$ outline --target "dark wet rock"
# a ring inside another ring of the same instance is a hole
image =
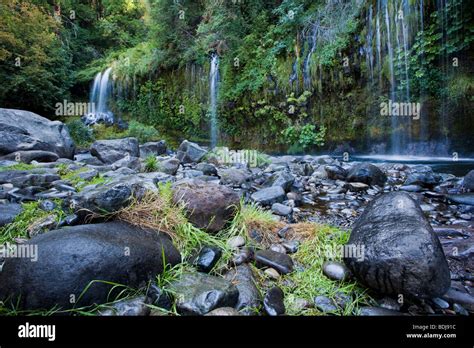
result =
[[[232,262],[233,263],[237,266],[242,264],[247,263],[251,261],[253,257],[253,253],[252,249],[248,248],[244,248],[236,253],[233,257]]]
[[[225,307],[221,308],[218,308],[204,315],[207,316],[240,316],[242,315],[240,312],[233,308],[229,307]]]
[[[338,311],[338,308],[333,301],[329,298],[325,296],[316,296],[314,300],[315,306],[318,310],[324,313],[330,313]]]
[[[127,157],[140,157],[139,144],[137,138],[124,138],[122,139],[104,140],[100,140],[93,143],[90,151],[92,155],[100,159],[103,163],[108,164],[112,164],[117,161]]]
[[[462,305],[467,309],[472,312],[474,312],[474,296],[470,295],[470,294],[465,292],[459,291],[453,288],[451,288],[441,297],[445,300],[451,303],[458,303]]]
[[[266,294],[264,298],[264,308],[266,313],[271,316],[277,316],[285,314],[284,295],[283,291],[278,287],[272,287]]]
[[[150,307],[147,306],[147,300],[145,296],[141,296],[136,298],[123,300],[112,304],[110,308],[99,310],[99,315],[102,316],[148,316],[150,313]]]
[[[350,191],[351,192],[363,192],[368,190],[369,188],[370,187],[366,184],[357,182],[351,182],[353,183],[348,183],[344,185],[344,188]]]
[[[285,249],[288,254],[292,254],[297,252],[299,248],[300,244],[299,241],[295,240],[291,240],[293,241],[287,241],[282,243],[282,245]]]
[[[463,182],[463,184],[462,184],[465,189],[469,191],[474,191],[474,170],[472,170],[464,177]]]
[[[174,203],[179,203],[184,205],[184,210],[190,222],[197,227],[205,230],[210,233],[215,233],[223,229],[226,224],[233,218],[240,204],[240,198],[238,194],[230,188],[220,185],[212,183],[207,183],[200,181],[194,181],[179,184],[174,188],[173,197]]]
[[[45,174],[35,173],[28,173],[21,176],[17,176],[11,179],[10,183],[14,185],[14,186],[18,188],[22,188],[34,186],[39,187],[45,187],[49,188],[52,182],[59,180],[61,178],[57,174],[43,173]]]
[[[31,112],[21,110],[5,109],[0,109],[0,155],[5,155],[19,151],[29,151],[36,150],[56,153],[59,157],[72,158],[75,150],[74,142],[70,136],[67,126],[58,121],[52,121]]]
[[[456,314],[465,316],[469,316],[469,313],[464,307],[457,303],[454,303],[453,306],[453,310],[454,310]]]
[[[169,158],[171,159],[164,160],[160,162],[159,167],[159,171],[160,171],[169,175],[176,175],[180,165],[180,161],[178,159],[174,158]]]
[[[286,205],[279,203],[274,203],[271,208],[274,214],[275,213],[276,215],[285,216],[289,215],[293,212],[292,208]]]
[[[14,219],[23,211],[22,204],[10,203],[8,204],[0,204],[0,227],[4,226],[14,221]]]
[[[438,184],[442,181],[442,177],[438,174],[434,173],[430,167],[417,167],[412,169],[412,172],[408,176],[404,184],[405,186],[414,185],[418,185],[424,187],[431,188]]]
[[[451,201],[457,204],[461,204],[474,206],[474,193],[469,193],[467,194],[457,194],[447,195],[447,198]]]
[[[184,177],[187,178],[195,178],[203,176],[204,173],[201,171],[189,169],[185,171],[184,172]]]
[[[182,275],[180,279],[172,283],[170,287],[176,297],[176,308],[181,314],[188,315],[204,315],[217,308],[224,307],[235,307],[238,301],[239,293],[238,288],[228,281],[222,278],[216,277],[201,273],[187,273]]]
[[[275,177],[272,186],[276,187],[280,187],[286,192],[288,192],[295,181],[295,177],[290,173],[286,171],[282,171],[276,174],[275,173]]]
[[[281,238],[286,238],[287,234],[291,231],[291,226],[286,226],[284,227],[277,232],[277,235]]]
[[[110,223],[83,225],[65,228],[40,235],[26,242],[25,245],[37,245],[37,261],[33,262],[27,258],[10,258],[6,260],[0,275],[0,299],[5,300],[9,295],[14,302],[21,295],[20,307],[28,309],[49,309],[57,305],[63,308],[70,308],[74,305],[78,306],[105,303],[109,295],[113,298],[123,289],[111,291],[112,286],[100,281],[106,281],[136,288],[146,285],[149,280],[154,278],[164,270],[163,259],[169,268],[181,262],[181,256],[168,237],[155,231],[146,230],[123,223],[112,222]],[[92,281],[95,281],[81,297],[81,294]],[[71,296],[75,296],[76,304],[70,302]]]
[[[222,169],[217,172],[220,177],[221,183],[225,185],[231,185],[235,187],[239,187],[251,181],[252,175],[249,171],[245,169],[230,168],[228,169]]]
[[[39,208],[45,211],[49,212],[54,210],[55,208],[56,210],[57,205],[56,203],[50,200],[44,200],[39,203]]]
[[[331,165],[329,166],[325,166],[325,170],[327,174],[327,177],[332,180],[345,180],[348,174],[347,170],[346,170],[340,166],[335,165]]]
[[[225,279],[229,281],[237,287],[239,294],[238,300],[235,309],[246,315],[251,315],[255,313],[255,309],[261,305],[261,300],[260,293],[256,285],[257,284],[252,269],[248,265],[244,264],[231,270],[225,275]]]
[[[150,155],[159,156],[167,153],[167,146],[165,141],[163,139],[162,141],[156,142],[148,142],[144,144],[139,146],[140,157],[145,158]]]
[[[132,170],[137,172],[142,170],[142,164],[139,157],[127,156],[121,159],[120,159],[112,164],[112,170],[116,170],[120,168],[128,168]]]
[[[70,206],[74,208],[75,213],[82,217],[94,214],[103,215],[103,214],[116,212],[130,204],[133,198],[141,198],[147,190],[156,190],[156,185],[151,181],[144,181],[140,176],[127,176],[125,177],[119,177],[112,181],[98,186],[87,186],[80,192],[73,195],[70,201]]]
[[[385,297],[378,301],[378,305],[382,308],[395,311],[399,311],[401,307],[401,305],[394,299],[389,297]]]
[[[204,174],[202,175],[213,176],[217,176],[217,169],[213,164],[205,163],[200,163],[196,166],[196,170],[200,171]]]
[[[265,188],[256,192],[251,195],[252,200],[263,205],[270,206],[275,203],[282,203],[285,198],[285,191],[281,187],[277,186]]]
[[[286,249],[282,246],[284,245],[278,244],[272,244],[269,249],[276,252],[286,254]]]
[[[147,297],[148,297],[151,305],[170,311],[172,309],[173,301],[171,294],[170,294],[159,287],[155,284],[152,284],[149,288],[147,293]]]
[[[69,214],[63,219],[59,222],[58,227],[67,226],[74,226],[80,223],[80,219],[78,215],[74,214]]]
[[[346,264],[360,281],[377,291],[387,294],[404,294],[419,297],[437,297],[445,293],[449,289],[450,281],[448,265],[442,247],[431,226],[424,216],[419,206],[406,192],[393,192],[384,194],[371,202],[354,225],[348,244],[356,247],[364,246],[363,254],[344,259]]]
[[[448,309],[450,307],[449,303],[444,300],[440,298],[433,298],[432,301],[436,306],[437,307],[443,309]]]
[[[54,162],[58,160],[59,156],[54,152],[35,150],[30,151],[17,151],[13,153],[0,157],[0,160],[10,160],[18,162],[27,163],[31,163],[32,161],[43,162]]]
[[[402,191],[411,192],[420,192],[424,189],[419,185],[405,185],[398,188]]]
[[[287,274],[293,271],[293,263],[292,259],[288,255],[281,253],[275,252],[271,250],[260,250],[255,253],[254,258],[257,263],[260,267],[265,266],[273,268],[280,272],[282,274]]]
[[[346,280],[350,277],[350,272],[348,268],[343,264],[339,262],[333,261],[326,261],[323,265],[323,273],[329,278],[333,280],[342,281]]]
[[[359,182],[364,183],[368,185],[375,186],[373,185],[383,186],[387,180],[386,175],[377,167],[371,164],[365,163],[361,163],[353,166],[349,171],[346,180],[349,182]]]
[[[220,248],[208,246],[202,248],[197,257],[194,264],[199,272],[209,273],[219,260],[222,256],[222,252]]]
[[[200,162],[207,153],[207,151],[199,146],[198,144],[194,143],[184,140],[180,145],[178,149],[176,157],[180,160],[181,163],[196,163]]]
[[[362,316],[399,316],[403,315],[403,314],[397,311],[379,307],[370,307],[366,306],[368,307],[361,307],[359,310],[359,315]]]

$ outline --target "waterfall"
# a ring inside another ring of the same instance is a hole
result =
[[[107,68],[104,72],[100,72],[95,76],[90,93],[90,102],[87,114],[82,117],[83,121],[86,125],[91,125],[99,123],[103,123],[110,125],[114,123],[114,114],[109,110],[108,105],[112,88],[110,77],[113,68]]]
[[[217,112],[217,103],[219,83],[219,57],[217,54],[213,54],[211,58],[211,63],[209,81],[210,103],[210,112],[211,132],[210,137],[211,143],[211,147],[214,148],[217,144],[218,131]]]

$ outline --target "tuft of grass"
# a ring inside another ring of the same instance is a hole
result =
[[[144,168],[145,172],[155,172],[159,170],[160,168],[160,164],[155,155],[151,154],[147,156],[145,160],[145,164]]]
[[[241,207],[231,223],[230,230],[232,235],[243,235],[248,236],[253,231],[258,231],[263,239],[262,244],[269,245],[278,241],[278,237],[277,232],[285,227],[285,223],[278,220],[272,215],[270,211],[264,209],[254,204],[245,204],[241,200]]]
[[[0,172],[7,171],[20,171],[31,170],[39,167],[36,166],[31,164],[22,163],[18,163],[11,166],[1,166],[0,168]]]
[[[285,304],[288,314],[293,315],[325,315],[315,308],[301,310],[295,306],[295,299],[304,299],[314,304],[314,298],[319,295],[324,295],[331,299],[336,303],[336,299],[341,295],[349,296],[350,300],[344,308],[333,314],[344,315],[356,315],[359,305],[364,305],[371,304],[372,299],[367,295],[367,290],[363,288],[354,281],[350,281],[340,282],[331,280],[324,275],[322,271],[322,266],[325,261],[342,261],[342,255],[337,252],[348,240],[350,233],[328,226],[313,224],[306,224],[305,229],[306,235],[297,252],[292,257],[299,266],[301,270],[297,270],[279,280],[278,284],[282,289],[285,295]],[[309,229],[309,225],[312,225],[312,230]]]
[[[0,228],[0,245],[7,243],[14,243],[14,238],[28,238],[28,227],[49,215],[55,215],[57,223],[66,215],[60,208],[61,201],[55,201],[58,207],[54,211],[49,212],[42,210],[39,206],[40,202],[30,202],[22,204],[23,210],[14,220],[14,221]]]
[[[173,202],[173,194],[171,183],[159,183],[159,193],[148,192],[141,200],[137,200],[117,213],[118,219],[141,227],[163,232],[169,235],[177,246],[185,260],[201,248],[205,246],[214,246],[220,248],[223,254],[218,264],[214,269],[216,273],[225,266],[231,257],[231,249],[227,246],[226,241],[234,232],[234,230],[228,229],[222,231],[215,235],[211,235],[204,231],[197,228],[188,222],[181,206]]]
[[[58,174],[60,175],[62,180],[69,181],[74,188],[79,192],[86,186],[92,185],[96,185],[105,184],[107,181],[107,179],[99,175],[91,180],[87,181],[82,178],[78,175],[89,170],[88,168],[84,167],[73,171],[69,170],[67,164],[61,164],[57,166],[58,170]]]

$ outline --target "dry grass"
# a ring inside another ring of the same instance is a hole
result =
[[[187,220],[179,206],[173,204],[170,196],[171,192],[166,188],[162,188],[159,193],[147,192],[144,197],[139,200],[135,200],[133,203],[119,211],[116,217],[119,220],[138,226],[163,232],[175,239],[178,226],[186,224]]]

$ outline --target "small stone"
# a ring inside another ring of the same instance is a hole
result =
[[[337,305],[344,309],[352,302],[352,297],[349,295],[345,294],[341,292],[337,292],[335,295],[335,301]]]
[[[316,296],[314,300],[315,306],[317,309],[324,313],[335,312],[338,310],[337,306],[334,304],[332,300],[325,296]]]
[[[276,269],[279,273],[283,274],[287,274],[293,271],[293,261],[288,255],[272,251],[273,250],[261,250],[256,252],[254,258],[258,265],[263,266],[271,267]]]
[[[222,252],[219,248],[213,247],[205,247],[201,249],[201,250],[194,264],[199,272],[209,273],[219,260],[221,258]]]
[[[252,259],[253,255],[253,254],[252,250],[248,248],[244,248],[244,249],[237,252],[233,257],[232,262],[237,266],[248,262]]]
[[[382,308],[388,309],[390,310],[399,311],[401,306],[400,305],[395,299],[389,297],[385,297],[378,301],[379,306]]]
[[[234,250],[239,248],[245,245],[246,242],[244,237],[240,236],[236,236],[229,239],[228,239],[227,243],[228,247]]]
[[[44,200],[39,203],[40,210],[41,209],[48,212],[53,211],[58,206],[52,201],[48,200]]]
[[[449,304],[449,303],[444,300],[440,298],[433,298],[432,301],[438,308],[444,309],[448,309],[450,305]]]
[[[284,294],[282,290],[278,287],[272,287],[265,296],[264,301],[264,307],[265,311],[268,315],[273,316],[283,315],[285,312],[284,298]]]
[[[301,298],[298,298],[294,300],[293,304],[293,308],[294,308],[298,311],[302,311],[306,309],[308,309],[314,307],[314,306],[311,302]]]
[[[295,240],[291,240],[293,241],[290,241],[282,243],[282,245],[285,249],[287,253],[292,254],[297,252],[299,247],[299,242]]]
[[[229,307],[221,307],[223,308],[218,308],[204,315],[207,316],[240,316],[242,315],[240,312],[233,308]]]
[[[264,273],[267,277],[273,280],[278,280],[280,278],[280,274],[274,269],[273,268],[269,268],[265,270]]]
[[[362,316],[398,316],[403,315],[403,314],[397,311],[395,311],[379,307],[361,307],[359,311],[359,315]]]
[[[277,233],[277,235],[281,238],[286,238],[286,237],[288,233],[291,228],[290,226],[285,226],[284,228],[280,229]]]
[[[326,261],[323,265],[323,273],[329,278],[333,280],[339,281],[343,281],[348,279],[350,272],[348,268],[343,264],[338,262],[332,261]]]
[[[459,304],[458,303],[454,303],[453,305],[453,309],[457,314],[465,316],[469,316],[469,312],[463,307]]]
[[[270,250],[280,253],[286,254],[286,250],[282,244],[273,244],[270,246]]]
[[[271,208],[273,213],[280,216],[286,216],[291,214],[293,210],[292,209],[292,208],[283,204],[279,203],[274,203]]]
[[[150,286],[147,295],[150,299],[150,303],[155,306],[169,311],[172,307],[172,297],[166,292],[155,284],[154,284]]]
[[[98,315],[105,316],[146,316],[150,314],[150,308],[146,304],[146,296],[142,296],[129,300],[124,300],[113,304],[110,309],[100,310]]]

